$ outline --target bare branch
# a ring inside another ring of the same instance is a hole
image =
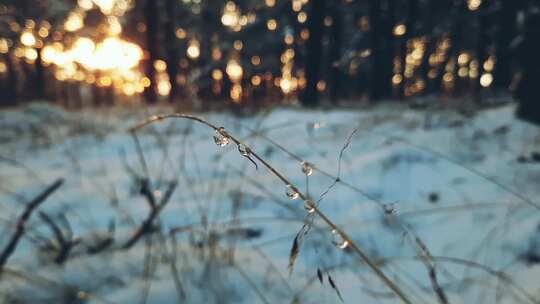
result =
[[[64,179],[58,179],[41,193],[37,196],[29,203],[27,205],[25,209],[19,218],[16,225],[16,230],[9,242],[0,255],[0,273],[1,275],[4,266],[11,255],[12,255],[16,248],[18,243],[23,235],[25,231],[26,224],[30,217],[33,211],[64,183]]]
[[[170,200],[172,194],[176,188],[177,182],[175,181],[170,183],[163,197],[158,205],[149,203],[151,206],[150,212],[147,217],[135,232],[122,247],[124,249],[129,249],[144,235],[152,232],[155,219],[157,218],[162,210]],[[148,192],[151,192],[150,188]]]

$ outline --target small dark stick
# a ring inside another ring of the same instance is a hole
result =
[[[26,207],[24,211],[18,220],[16,226],[16,230],[10,240],[8,244],[5,248],[0,255],[0,275],[1,275],[4,265],[15,250],[17,245],[24,233],[26,224],[30,217],[33,211],[64,183],[64,179],[58,179],[30,202]]]
[[[178,182],[174,181],[169,183],[168,187],[159,204],[156,204],[154,196],[145,195],[146,198],[150,207],[150,211],[147,217],[134,233],[122,247],[125,250],[129,249],[138,242],[141,237],[147,234],[152,232],[154,222],[164,208],[170,200],[175,189],[176,189],[177,183]],[[151,189],[147,189],[146,193],[152,193]]]
[[[321,271],[320,268],[317,268],[317,276],[321,284],[323,284],[323,276]]]
[[[80,239],[73,239],[73,234],[70,227],[69,223],[65,217],[61,217],[59,218],[65,220],[65,224],[67,228],[67,232],[65,234],[62,230],[51,218],[44,212],[39,211],[39,215],[44,222],[49,226],[55,237],[59,246],[57,257],[54,260],[56,264],[63,264],[68,258],[71,251],[80,241]]]

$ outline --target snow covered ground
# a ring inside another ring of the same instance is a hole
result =
[[[150,208],[134,176],[147,175],[127,129],[151,114],[172,112],[167,107],[148,110],[108,109],[73,113],[51,106],[32,104],[20,109],[0,112],[0,248],[4,248],[26,203],[60,176],[67,182],[38,208],[58,222],[66,234],[71,228],[74,238],[81,238],[66,262],[59,266],[53,262],[56,253],[53,233],[36,211],[28,222],[28,231],[6,266],[0,282],[0,298],[7,303],[129,303],[137,301],[152,303],[338,303],[339,298],[326,279],[329,273],[346,303],[400,303],[398,299],[350,249],[341,250],[332,244],[332,232],[318,218],[303,243],[292,275],[287,268],[292,241],[308,215],[302,201],[288,199],[285,186],[259,163],[257,168],[239,153],[233,142],[224,148],[214,145],[212,129],[188,120],[165,120],[146,127],[137,132],[153,191],[159,200],[172,180],[179,183],[155,224],[157,232],[137,242],[129,251],[120,248],[146,218]],[[482,111],[469,118],[450,110],[415,111],[395,104],[360,110],[315,111],[284,109],[241,119],[225,114],[205,114],[201,116],[238,137],[315,201],[336,180],[340,150],[356,128],[341,160],[340,181],[320,200],[320,209],[349,234],[414,303],[438,303],[428,271],[415,249],[414,235],[419,236],[433,257],[438,280],[450,303],[533,303],[540,301],[540,225],[540,210],[530,204],[540,205],[540,156],[540,130],[514,118],[512,105]],[[90,255],[88,249],[108,236],[114,238],[114,245],[98,254]],[[317,168],[308,178],[302,171],[301,159]],[[317,268],[324,273],[324,285],[317,280]],[[169,231],[180,226],[176,234],[171,238]],[[393,214],[385,213],[382,207],[392,208]],[[270,141],[288,150],[288,154]],[[406,236],[403,227],[411,229]]]

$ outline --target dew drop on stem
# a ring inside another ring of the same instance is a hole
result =
[[[306,211],[310,214],[315,213],[314,202],[308,199],[304,201],[304,207]]]
[[[291,185],[287,185],[287,187],[286,194],[289,199],[294,200],[298,198],[299,197],[299,193],[296,191],[295,190]]]
[[[302,168],[302,172],[307,176],[311,176],[313,173],[313,168],[311,164],[305,161],[304,160],[301,164]]]
[[[347,240],[344,240],[340,233],[335,229],[333,229],[332,232],[332,242],[336,247],[340,249],[344,249],[348,247],[349,243]]]
[[[225,131],[226,130],[222,127],[220,127],[220,128],[216,130],[215,134],[213,137],[215,144],[221,147],[224,147],[228,145],[230,141],[230,139],[228,136],[224,135]]]
[[[238,149],[239,153],[243,156],[247,156],[246,157],[250,155],[250,151],[248,147],[245,145],[241,143],[239,144],[238,145]]]

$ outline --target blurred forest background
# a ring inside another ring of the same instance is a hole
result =
[[[387,99],[415,100],[419,96],[472,97],[477,103],[510,86],[514,69],[510,44],[519,34],[519,18],[536,1],[474,0],[287,0],[246,0],[224,1],[184,0],[1,0],[0,5],[0,106],[10,106],[37,99],[54,101],[69,107],[122,103],[155,103],[161,100],[176,103],[182,107],[202,110],[225,106],[259,107],[279,103],[300,103],[307,106],[316,106],[322,100],[334,103],[372,101]]]
[[[540,303],[540,187],[540,0],[0,0],[0,267],[0,303],[397,303]]]

